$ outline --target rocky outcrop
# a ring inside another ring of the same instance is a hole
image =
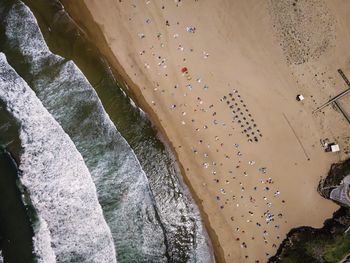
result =
[[[322,263],[341,262],[350,253],[350,235],[345,234],[348,232],[350,224],[350,208],[344,203],[336,202],[342,206],[342,207],[334,213],[332,218],[326,220],[323,227],[319,229],[308,227],[301,227],[293,229],[289,232],[286,238],[282,243],[277,252],[276,255],[270,258],[268,262],[318,262]],[[331,166],[328,176],[320,181],[318,188],[320,195],[327,199],[330,198],[332,190],[341,188],[344,186],[344,179],[350,172],[350,159],[344,162],[335,164]]]

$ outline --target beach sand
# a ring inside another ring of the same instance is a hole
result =
[[[63,0],[66,9],[110,63],[112,70],[125,80],[135,100],[149,115],[154,124],[166,135],[176,153],[183,170],[183,175],[200,208],[213,245],[217,262],[265,262],[274,254],[290,229],[299,226],[321,227],[325,219],[331,217],[337,206],[331,202],[320,197],[316,189],[321,176],[326,175],[332,163],[342,160],[349,156],[349,125],[341,114],[331,105],[316,113],[312,111],[348,87],[337,71],[340,67],[350,79],[350,56],[347,48],[350,41],[350,2],[344,0],[324,1],[314,0],[272,1],[188,0],[167,1],[155,0],[144,1],[110,0]],[[341,148],[340,153],[326,153],[320,141],[327,138],[332,142],[338,142]],[[296,100],[297,94],[303,94],[306,99],[301,102]]]

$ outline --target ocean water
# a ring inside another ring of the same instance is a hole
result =
[[[212,262],[213,258],[206,233],[202,224],[198,210],[181,180],[178,169],[173,157],[161,141],[147,119],[138,108],[134,107],[122,91],[107,66],[98,83],[92,86],[74,62],[64,57],[53,54],[46,44],[34,15],[21,1],[4,1],[0,6],[1,17],[0,28],[0,50],[5,53],[9,63],[28,84],[43,105],[68,135],[83,158],[96,187],[98,200],[102,207],[104,216],[112,234],[119,262]]]
[[[35,94],[7,62],[4,54],[0,54],[0,98],[6,106],[8,111],[15,117],[20,125],[20,138],[22,147],[20,157],[20,164],[19,168],[21,172],[19,178],[22,184],[27,190],[32,204],[38,215],[38,220],[34,228],[34,251],[39,262],[72,262],[76,261],[103,262],[116,262],[116,258],[111,233],[104,219],[96,194],[96,189],[82,157],[69,137],[43,106]]]
[[[38,0],[34,1],[25,0],[37,14],[43,31],[50,48],[74,60],[84,72],[95,89],[104,107],[122,135],[128,142],[134,151],[148,179],[161,220],[165,229],[167,239],[170,262],[209,262],[214,261],[209,246],[207,237],[200,218],[199,212],[186,188],[181,181],[177,165],[172,154],[160,138],[142,111],[133,104],[123,91],[128,89],[122,83],[115,80],[108,67],[100,57],[94,55],[96,51],[93,46],[86,44],[87,40],[81,39],[82,33],[74,29],[71,20],[55,0],[48,1]],[[47,12],[49,6],[55,7]]]
[[[90,171],[96,186],[100,204],[104,209],[104,215],[110,227],[118,251],[124,251],[126,261],[143,261],[155,260],[159,262],[166,261],[164,235],[152,201],[146,177],[134,153],[106,114],[95,91],[74,63],[51,53],[42,37],[34,17],[28,8],[21,3],[17,3],[8,13],[4,21],[5,25],[6,45],[14,51],[6,53],[10,56],[22,56],[18,71],[28,82],[44,105],[69,135],[82,155]],[[18,38],[19,34],[24,37]],[[15,62],[13,67],[17,68]],[[18,17],[22,18],[19,22]]]
[[[31,222],[28,213],[28,208],[23,205],[21,193],[18,188],[18,170],[15,161],[7,151],[0,146],[0,231],[2,238],[0,238],[0,247],[3,247],[4,255],[0,254],[0,258],[4,257],[9,262],[24,263],[28,263],[32,262],[33,256],[32,249],[33,247],[32,242],[33,232]],[[0,112],[5,111],[0,108]],[[0,132],[0,139],[1,137],[1,130]]]

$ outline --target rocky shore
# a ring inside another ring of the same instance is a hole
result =
[[[308,227],[302,227],[293,229],[288,233],[287,237],[280,246],[275,256],[270,258],[268,262],[319,262],[323,263],[338,262],[343,262],[349,253],[350,249],[350,237],[348,234],[350,223],[350,209],[344,205],[338,204],[342,206],[334,213],[332,218],[326,220],[323,227],[319,229]],[[325,198],[329,199],[330,193],[336,186],[340,184],[344,177],[350,173],[350,158],[349,160],[339,163],[333,164],[327,177],[321,180],[317,191]]]

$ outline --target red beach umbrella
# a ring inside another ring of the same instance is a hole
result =
[[[183,67],[181,70],[182,73],[187,73],[188,71],[187,67]]]

